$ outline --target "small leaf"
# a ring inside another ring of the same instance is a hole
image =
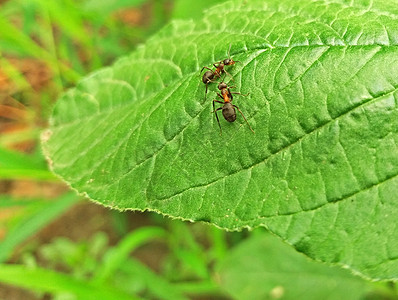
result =
[[[374,279],[398,279],[398,229],[396,225],[398,184],[398,119],[397,98],[398,76],[398,7],[394,0],[380,1],[359,0],[349,4],[344,0],[318,1],[269,1],[251,0],[228,2],[207,11],[202,21],[181,21],[172,23],[127,57],[123,57],[112,66],[92,74],[59,99],[53,113],[50,127],[43,136],[43,146],[54,171],[80,193],[104,205],[120,209],[150,210],[174,217],[194,221],[206,221],[229,230],[264,226],[304,253],[317,260],[348,266],[357,272]],[[206,100],[199,72],[202,67],[227,58],[230,45],[232,58],[240,62],[228,68],[237,91],[250,96],[235,95],[234,102],[242,111],[255,133],[251,132],[239,112],[233,124],[220,119],[223,132],[221,137],[212,109],[212,99],[216,99],[216,84],[210,85]]]

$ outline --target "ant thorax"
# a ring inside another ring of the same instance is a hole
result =
[[[221,89],[221,92],[222,96],[228,95],[228,90],[226,88],[222,88],[224,89]]]

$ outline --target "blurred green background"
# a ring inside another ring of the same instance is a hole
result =
[[[120,299],[126,294],[149,298],[182,299],[184,294],[226,297],[216,286],[210,274],[213,262],[223,256],[229,244],[238,243],[244,234],[228,234],[204,224],[189,224],[171,220],[152,213],[116,212],[79,198],[49,171],[40,148],[40,133],[46,127],[53,105],[60,94],[90,72],[111,64],[120,56],[128,54],[172,19],[201,18],[203,9],[220,1],[113,0],[95,1],[60,0],[56,1],[33,0],[0,1],[0,263],[24,265],[29,269],[53,270],[68,274],[69,278],[57,278],[59,285],[64,285],[84,298],[86,279],[98,283],[111,282],[112,287],[109,298],[113,298],[121,291]],[[45,277],[49,274],[38,273],[22,276],[26,270],[9,270],[3,265],[0,276],[19,277],[22,282],[11,285],[0,283],[0,299],[76,299],[51,282],[55,289],[51,296],[45,292],[40,292],[40,283],[32,277]],[[180,282],[180,287],[172,286],[167,282]],[[101,290],[101,298],[105,298],[107,291]],[[128,256],[133,251],[134,257]]]

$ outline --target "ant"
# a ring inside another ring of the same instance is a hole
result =
[[[202,69],[200,73],[205,69],[209,70],[205,72],[202,78],[202,82],[206,85],[205,98],[206,98],[209,83],[216,82],[216,81],[212,80],[217,77],[220,78],[223,73],[224,73],[230,76],[232,80],[234,80],[233,79],[232,75],[227,72],[224,67],[226,66],[233,65],[237,62],[241,62],[239,61],[234,61],[230,56],[230,55],[231,43],[228,52],[228,58],[218,62],[216,66],[216,62],[212,65],[216,68],[214,71],[212,69],[205,66]]]
[[[222,134],[222,130],[217,113],[217,111],[222,110],[223,117],[229,122],[234,122],[236,119],[236,112],[235,108],[238,110],[246,122],[252,132],[254,132],[247,120],[243,114],[239,107],[231,103],[233,99],[232,94],[237,94],[246,96],[250,94],[243,94],[236,92],[231,92],[230,89],[236,87],[234,86],[229,87],[226,83],[222,81],[218,86],[218,88],[221,92],[221,94],[217,92],[217,95],[225,101],[213,100],[213,110],[216,116],[217,121],[220,129],[220,135]],[[222,104],[224,106],[215,109],[215,102]]]

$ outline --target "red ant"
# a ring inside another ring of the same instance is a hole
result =
[[[240,62],[238,61],[234,61],[230,56],[230,55],[231,43],[228,52],[228,58],[218,62],[216,66],[216,62],[212,65],[216,68],[214,71],[212,69],[205,66],[202,69],[200,73],[205,69],[209,69],[204,74],[202,78],[202,82],[206,85],[205,98],[207,94],[208,84],[216,81],[212,80],[215,78],[220,78],[223,73],[224,73],[230,76],[233,81],[232,75],[227,72],[224,68],[226,66],[233,65],[237,62]]]
[[[228,87],[226,83],[223,82],[219,83],[218,88],[221,92],[221,94],[217,92],[217,94],[220,98],[224,100],[223,102],[218,100],[213,100],[213,110],[216,116],[217,121],[220,129],[220,135],[222,134],[222,130],[221,127],[217,113],[217,111],[222,110],[223,117],[229,122],[234,122],[236,119],[236,113],[235,108],[238,110],[246,122],[252,132],[254,133],[254,132],[247,120],[243,114],[239,107],[231,103],[233,99],[232,93],[233,94],[237,94],[245,96],[250,95],[248,94],[244,94],[246,95],[236,92],[231,92],[230,89],[235,87]],[[222,104],[223,104],[223,106],[216,109],[215,108],[215,102]]]

